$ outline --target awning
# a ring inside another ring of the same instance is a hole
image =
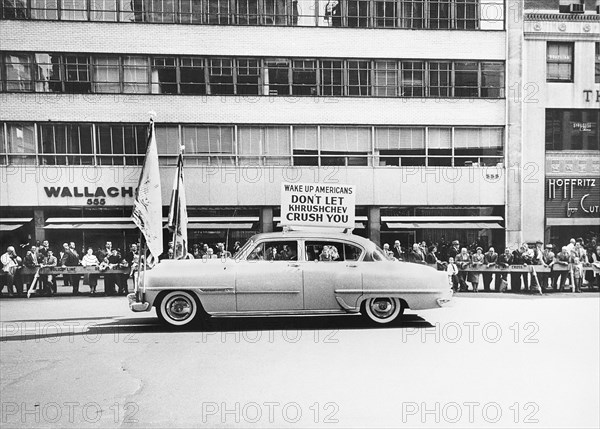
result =
[[[6,224],[2,223],[1,225],[0,223],[0,231],[12,231],[20,228],[24,225],[22,224]]]
[[[414,222],[418,223],[433,222],[476,222],[474,223],[483,222],[503,222],[503,216],[381,216],[381,222]]]
[[[253,223],[188,223],[188,229],[203,230],[225,230],[229,229],[238,230],[247,230],[252,229]]]
[[[137,228],[136,224],[130,223],[64,223],[60,224],[54,224],[46,225],[43,229],[49,229],[64,230],[68,229],[83,230],[132,230]]]
[[[503,227],[496,223],[476,223],[472,222],[448,223],[428,222],[412,223],[408,222],[404,223],[398,223],[388,222],[387,225],[389,229],[479,229],[503,229]]]
[[[55,217],[46,219],[46,224],[57,224],[72,223],[76,224],[91,223],[132,223],[131,217]],[[195,222],[259,222],[259,216],[224,217],[214,216],[212,217],[189,217],[188,220],[190,223]],[[162,220],[164,222],[168,221],[168,217],[163,217]],[[22,220],[21,222],[31,221],[31,217],[29,220]],[[3,218],[1,222],[5,222]]]
[[[593,218],[546,218],[546,226],[600,226],[600,218],[597,217]]]
[[[0,218],[0,223],[4,224],[15,223],[20,223],[22,224],[30,222],[34,219],[30,217],[25,217],[27,218]]]

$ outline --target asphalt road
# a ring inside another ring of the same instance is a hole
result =
[[[159,325],[153,313],[131,314],[123,297],[68,297],[0,300],[0,427],[299,427],[529,427],[599,427],[600,380],[599,367],[600,296],[596,293],[583,294],[561,294],[539,297],[486,294],[460,294],[451,308],[414,312],[409,311],[394,325],[374,328],[359,317],[336,317],[260,319],[223,319],[192,329],[177,332]]]

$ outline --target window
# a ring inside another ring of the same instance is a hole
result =
[[[241,59],[237,61],[237,94],[244,95],[258,95],[260,90],[261,82],[260,73],[261,75],[260,61],[252,59]]]
[[[429,95],[432,97],[451,97],[451,62],[429,62]]]
[[[37,72],[35,78],[36,79],[35,88],[37,92],[62,92],[61,69],[61,57],[57,54],[35,54],[35,64]]]
[[[145,57],[125,56],[123,59],[123,93],[148,93],[149,72],[148,59]]]
[[[292,1],[291,20],[290,25],[297,26],[313,26],[317,25],[316,16],[316,12],[320,9],[314,5],[320,0],[298,0],[296,1]]]
[[[481,65],[481,97],[490,98],[500,98],[504,97],[504,65],[501,63],[493,63],[483,62]]]
[[[402,3],[402,28],[418,29],[425,28],[425,0],[404,0]]]
[[[455,142],[454,143],[455,166],[494,166],[502,162],[503,134],[501,128],[455,128],[454,133]]]
[[[584,109],[546,109],[546,150],[560,151],[579,150],[591,150],[596,151],[600,150],[600,136],[598,129],[600,122],[600,110]]]
[[[396,27],[397,18],[396,9],[396,0],[375,0],[374,5],[375,14],[374,27]]]
[[[504,0],[479,0],[479,27],[483,30],[504,30]]]
[[[7,19],[28,19],[27,0],[3,0],[2,5],[2,12],[3,10],[2,18]]]
[[[205,165],[218,165],[222,164],[229,165],[233,165],[234,161],[233,157],[234,153],[234,128],[230,126],[182,126],[182,132],[183,140],[186,150],[186,155],[199,155],[196,158],[198,164]]]
[[[280,240],[278,241],[267,241],[257,244],[247,256],[247,261],[298,261],[298,245],[296,240]]]
[[[230,24],[231,14],[230,4],[229,0],[207,0],[208,13],[207,15],[209,24]]]
[[[65,75],[64,90],[68,93],[91,93],[91,84],[89,66],[89,57],[78,55],[67,55],[64,57]]]
[[[347,62],[348,66],[348,95],[353,96],[366,96],[370,95],[370,61],[362,61],[350,60]]]
[[[177,94],[178,92],[176,66],[176,58],[170,57],[156,57],[152,59],[152,93],[157,94]]]
[[[7,163],[7,157],[6,155],[7,151],[5,141],[5,124],[6,123],[0,122],[0,165],[6,165]]]
[[[144,4],[143,0],[119,0],[120,14],[120,21],[127,22],[145,22],[145,11]]]
[[[290,165],[291,148],[290,145],[290,134],[289,127],[247,127],[238,127],[238,150],[240,163],[244,165]]]
[[[38,151],[40,155],[40,163],[46,165],[93,165],[92,128],[90,124],[40,124],[38,131]]]
[[[570,42],[547,42],[547,82],[573,82],[573,50],[574,44]]]
[[[58,0],[31,0],[31,19],[48,20],[58,20]]]
[[[440,128],[430,127],[428,130],[428,141],[427,146],[428,166],[452,166],[452,128]]]
[[[276,59],[270,60],[264,60],[264,80],[265,78],[263,93],[265,95],[290,95],[290,87],[289,83],[290,75],[290,61],[285,59]]]
[[[450,28],[450,0],[428,0],[429,16],[429,28],[434,29],[445,29]]]
[[[179,11],[179,18],[181,23],[190,23],[197,24],[202,23],[203,9],[203,0],[180,0],[179,3],[180,10]]]
[[[292,95],[317,95],[317,72],[316,61],[312,60],[293,60],[292,65]]]
[[[321,165],[362,166],[368,165],[368,156],[371,152],[371,135],[370,128],[366,127],[335,127],[325,126],[321,128]]]
[[[478,19],[477,15],[478,9],[478,0],[455,0],[456,6],[456,28],[461,30],[474,29],[478,29]]]
[[[397,63],[394,61],[375,61],[374,64],[375,69],[374,72],[374,87],[373,91],[375,96],[396,96],[396,90],[398,86],[397,77],[398,74],[397,69]]]
[[[257,127],[240,126],[238,129],[238,137],[237,141],[238,147],[239,163],[242,165],[262,165],[261,129]]]
[[[90,13],[92,21],[104,21],[113,22],[117,20],[117,0],[90,0]]]
[[[36,146],[34,136],[34,124],[28,123],[7,123],[7,141],[8,163],[12,165],[33,165],[36,163],[35,148]]]
[[[85,21],[88,19],[87,0],[61,0],[61,19],[66,20]]]
[[[205,73],[204,59],[201,58],[185,57],[180,59],[180,92],[183,94],[193,94],[202,95],[206,94]]]
[[[424,74],[425,70],[424,66],[424,62],[418,61],[402,61],[401,65],[402,67],[401,95],[409,97],[423,97],[425,88],[424,83]]]
[[[323,60],[321,63],[321,95],[332,96],[339,96],[343,95],[344,84],[343,79],[343,61]]]
[[[357,27],[370,27],[370,2],[367,0],[347,0],[345,4],[347,9],[347,26],[352,28]]]
[[[600,42],[596,42],[595,45],[595,83],[600,83]]]
[[[119,72],[120,68],[118,57],[95,57],[93,64],[93,90],[97,93],[117,93],[121,92]]]
[[[211,94],[230,95],[234,94],[233,75],[233,70],[232,59],[217,58],[209,60],[209,74],[210,92]]]
[[[96,126],[96,151],[99,165],[140,165],[143,161],[143,157],[146,149],[147,129],[146,125],[101,124]],[[164,144],[163,135],[159,136],[159,131],[160,127],[156,127],[156,139],[160,144],[158,149],[160,154]]]
[[[384,166],[425,166],[425,128],[393,127],[375,127],[375,147],[376,153],[379,157],[379,165]]]
[[[454,96],[457,97],[470,97],[468,98],[478,97],[478,64],[475,62],[454,62],[455,83]]]
[[[295,166],[316,166],[319,164],[318,159],[318,128],[315,126],[293,126],[293,162]]]
[[[264,16],[264,23],[267,25],[287,25],[287,18],[289,14],[289,8],[292,3],[285,0],[264,0],[264,7],[265,11]]]
[[[326,240],[320,240],[316,241],[305,241],[305,253],[306,261],[336,262],[347,261],[357,261],[360,257],[362,253],[362,249],[359,247],[352,244]]]
[[[244,25],[255,25],[259,24],[260,15],[259,14],[259,0],[236,0],[236,9],[237,23]]]
[[[31,56],[26,54],[7,54],[4,56],[5,64],[4,74],[6,81],[6,90],[10,92],[25,92],[32,91],[32,75]]]
[[[159,163],[163,165],[176,165],[179,152],[180,144],[179,127],[176,125],[170,125],[168,126],[163,125],[155,127],[157,146],[159,157]]]
[[[145,3],[148,10],[148,22],[157,22],[170,23],[177,22],[176,17],[176,11],[177,9],[176,4],[177,0],[145,0]]]

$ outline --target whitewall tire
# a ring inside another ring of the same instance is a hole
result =
[[[193,322],[199,313],[199,305],[191,292],[183,291],[174,291],[166,294],[162,299],[157,309],[157,314],[160,320],[172,326],[184,326]]]
[[[377,297],[379,298],[369,298],[364,302],[366,314],[370,320],[376,323],[383,324],[389,323],[395,320],[398,316],[402,314],[404,309],[399,298]]]

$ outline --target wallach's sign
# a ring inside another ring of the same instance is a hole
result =
[[[594,178],[546,178],[546,217],[551,218],[578,217],[597,217],[599,212],[600,202],[600,188],[598,179]]]
[[[55,197],[76,197],[95,198],[118,197],[133,197],[135,188],[131,187],[108,187],[106,190],[102,187],[91,188],[87,187],[76,187],[44,187],[44,190],[48,198]]]
[[[314,183],[307,184],[299,183],[282,183],[281,196],[281,224],[288,226],[318,226],[344,228],[355,228],[355,185],[337,185]]]

